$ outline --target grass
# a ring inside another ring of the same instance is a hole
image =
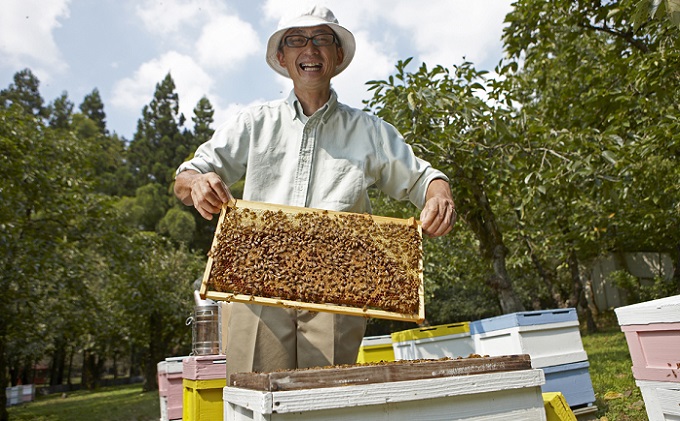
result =
[[[96,391],[81,391],[69,393],[64,397],[60,395],[52,395],[38,398],[35,402],[9,408],[10,419],[17,421],[143,421],[158,420],[160,416],[158,392],[141,393],[141,385],[126,385],[117,387],[103,388]],[[640,391],[637,387],[631,371],[632,363],[624,335],[616,323],[610,320],[604,322],[600,332],[595,334],[582,334],[583,343],[589,359],[589,371],[596,397],[597,415],[600,421],[646,421],[647,417]]]
[[[582,334],[583,345],[588,355],[590,365],[589,371],[596,397],[597,413],[601,421],[647,421],[647,417],[643,399],[640,391],[636,384],[631,370],[632,362],[625,338],[618,325],[614,325],[610,322],[603,327],[599,333],[591,334]]]
[[[141,384],[128,385],[102,388],[95,391],[77,391],[64,394],[55,394],[37,398],[35,402],[8,408],[10,420],[17,421],[141,421],[160,420],[160,405],[158,391],[142,393]]]

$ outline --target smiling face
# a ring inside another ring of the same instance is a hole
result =
[[[342,48],[335,43],[325,46],[317,46],[309,39],[304,47],[289,47],[284,42],[277,55],[280,65],[286,68],[296,88],[305,88],[309,89],[328,88],[338,65],[342,62],[344,55]],[[332,30],[326,25],[301,28],[292,28],[285,33],[283,39],[287,36],[294,35],[301,35],[308,38],[321,34],[333,34]]]

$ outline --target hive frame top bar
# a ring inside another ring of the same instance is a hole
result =
[[[421,323],[425,320],[424,303],[423,269],[421,258],[419,270],[420,282],[418,289],[419,300],[418,313],[408,314],[368,308],[362,308],[331,304],[321,304],[281,299],[212,291],[208,290],[208,283],[213,261],[209,256],[199,293],[202,299],[211,299],[221,301],[236,302],[297,309],[321,312],[327,312],[339,314]],[[240,200],[223,205],[216,229],[211,248],[217,244],[218,238],[228,207],[241,209],[279,211],[292,214],[301,213],[321,213],[331,215],[357,215],[349,212],[331,211],[312,208],[298,207]],[[414,226],[422,238],[422,229],[419,221],[412,217],[407,219],[370,215],[366,214],[377,223],[393,223]]]

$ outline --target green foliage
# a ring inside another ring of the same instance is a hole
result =
[[[631,304],[653,300],[673,295],[676,291],[676,287],[668,280],[660,276],[655,276],[652,280],[646,281],[641,280],[624,270],[619,270],[611,272],[607,276],[607,281],[618,287],[625,292],[627,300]]]
[[[137,130],[129,146],[128,156],[138,188],[151,182],[167,186],[173,181],[176,168],[189,154],[189,146],[186,137],[180,130],[184,123],[184,116],[179,113],[179,100],[172,77],[168,74],[156,87],[153,100],[142,111],[143,117],[138,121]]]
[[[45,116],[44,101],[39,92],[39,79],[33,74],[31,70],[27,68],[16,73],[13,78],[13,83],[6,89],[0,91],[0,107],[5,108],[9,108],[12,104],[22,108],[24,112],[32,114],[35,116]]]
[[[166,234],[173,240],[179,243],[187,245],[192,242],[196,229],[196,223],[194,217],[189,213],[178,208],[171,208],[159,223],[159,232],[164,235]]]
[[[83,101],[79,107],[81,113],[94,123],[97,127],[101,135],[107,135],[106,122],[106,115],[104,109],[104,105],[101,99],[98,89],[95,88],[90,94],[86,95]]]

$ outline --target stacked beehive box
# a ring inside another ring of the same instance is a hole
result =
[[[531,368],[528,355],[516,356],[425,361],[412,361],[263,373],[242,373],[231,376],[230,385],[224,389],[225,421],[302,421],[306,420],[323,421],[370,420],[382,421],[441,420],[512,420],[517,421],[546,420],[540,386],[544,382],[543,371]]]
[[[226,384],[226,361],[224,355],[204,355],[200,356],[192,356],[183,360],[183,421],[223,421],[223,412],[222,391]]]
[[[680,295],[660,299],[632,305],[615,309],[619,324],[625,335],[633,363],[632,370],[636,383],[641,390],[650,421],[661,421],[680,420]]]
[[[183,370],[182,365],[182,360],[188,357],[169,357],[157,364],[157,369],[159,393],[161,417],[161,421],[182,420],[182,403],[183,397],[182,374]]]
[[[480,320],[471,323],[470,328],[475,345],[476,353],[484,355],[504,355],[516,353],[525,353],[531,356],[532,366],[543,370],[547,379],[542,392],[561,392],[572,409],[592,406],[595,401],[594,391],[589,373],[589,364],[580,335],[578,318],[574,308],[525,312],[519,312]]]
[[[357,363],[381,362],[382,361],[387,362],[394,361],[395,357],[392,344],[392,340],[390,335],[382,335],[378,336],[372,336],[364,337],[361,344],[357,358]]]
[[[527,354],[531,356],[532,367],[543,369],[546,381],[542,388],[543,392],[561,392],[575,413],[591,414],[596,409],[594,392],[589,373],[589,365],[580,335],[578,318],[574,308],[526,312],[520,312],[474,321],[414,329],[392,333],[393,346],[396,360],[410,360],[422,358],[463,357],[473,353],[481,355],[498,356],[520,354]]]
[[[391,333],[395,359],[400,360],[431,359],[448,357],[452,358],[461,357],[466,357],[475,352],[474,342],[470,333],[469,322],[464,322],[435,326],[430,326]]]

